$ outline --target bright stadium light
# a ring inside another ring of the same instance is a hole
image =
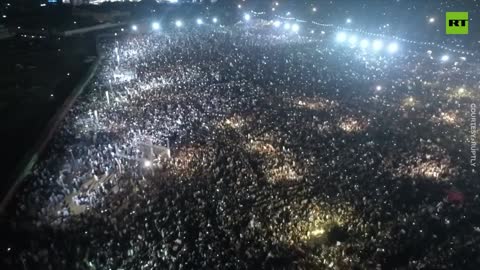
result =
[[[152,29],[155,30],[159,30],[160,28],[160,24],[157,22],[153,22],[152,25]]]
[[[249,21],[251,18],[250,14],[245,14],[244,17],[245,21]]]
[[[240,9],[243,7],[239,4],[238,7]]]
[[[432,18],[429,18],[429,23],[434,23],[435,22],[435,18],[434,17],[430,17]]]
[[[374,51],[378,51],[382,49],[383,47],[383,42],[380,40],[375,40],[372,45]]]
[[[132,25],[131,29],[134,31],[137,31],[138,29],[137,25]]]
[[[346,21],[347,24],[349,24],[353,21],[349,18],[347,18]]]
[[[175,24],[177,28],[178,27],[182,27],[183,26],[183,22],[180,20],[176,20]]]
[[[345,32],[341,32],[337,34],[336,37],[336,41],[341,43],[346,41],[347,39],[347,34]]]
[[[360,47],[363,49],[364,49],[368,48],[369,44],[369,41],[367,39],[363,39],[360,43]]]
[[[318,11],[317,10],[315,6],[312,10],[314,12]]]
[[[294,32],[298,32],[300,27],[299,26],[298,24],[293,24],[292,27],[292,31]]]
[[[289,30],[291,27],[290,23],[285,23],[284,25],[284,29],[287,30]]]
[[[450,58],[448,55],[444,55],[441,57],[441,61],[443,62],[447,62]]]
[[[203,24],[203,20],[199,18],[199,19],[196,20],[197,25],[202,25]]]
[[[218,22],[218,20],[215,16],[212,20],[212,21],[214,24]]]
[[[349,44],[352,46],[356,46],[358,39],[354,34],[353,36],[351,36],[348,40]]]
[[[281,26],[281,22],[279,21],[275,21],[273,24],[273,26],[277,28]]]
[[[390,43],[387,48],[388,52],[394,54],[392,53],[396,53],[398,51],[399,47],[397,43],[393,42],[394,43]]]

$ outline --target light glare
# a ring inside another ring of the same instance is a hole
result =
[[[369,45],[369,41],[365,39],[364,39],[360,42],[360,46],[362,49],[366,49]]]
[[[152,25],[152,29],[155,30],[159,30],[160,28],[160,24],[157,22],[153,22]]]
[[[390,43],[388,47],[388,52],[391,53],[396,53],[398,51],[399,47],[397,43]]]
[[[299,25],[297,24],[293,24],[292,27],[292,31],[294,32],[298,32],[299,30]]]
[[[349,42],[351,46],[356,46],[358,40],[356,36],[352,36],[349,38]]]
[[[382,49],[383,47],[383,42],[380,40],[375,40],[373,43],[373,49],[376,51],[378,51]]]
[[[347,39],[347,34],[343,32],[341,32],[337,34],[336,38],[337,42],[340,42],[341,43],[346,41]]]

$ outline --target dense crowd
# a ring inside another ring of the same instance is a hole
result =
[[[387,269],[477,269],[480,265],[480,217],[478,172],[470,161],[470,107],[479,97],[478,63],[454,55],[449,63],[438,62],[440,52],[421,45],[405,45],[397,55],[367,53],[334,43],[335,33],[313,34],[306,30],[299,34],[287,33],[275,29],[267,22],[252,22],[231,27],[199,27],[148,35],[138,34],[103,40],[100,45],[103,57],[98,70],[88,89],[69,112],[41,162],[36,165],[18,199],[17,219],[9,226],[13,236],[2,242],[2,262],[10,268],[29,269]]]

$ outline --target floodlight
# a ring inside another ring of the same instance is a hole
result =
[[[147,160],[145,160],[144,163],[144,167],[150,167],[152,165],[151,161]]]
[[[360,47],[363,49],[366,49],[369,45],[369,41],[367,39],[363,39],[360,43]]]
[[[346,23],[350,24],[352,21],[350,18],[347,18],[346,21]]]
[[[318,11],[317,10],[315,7],[311,10],[314,12]]]
[[[244,17],[245,20],[248,21],[252,18],[251,17],[250,14],[245,14]]]
[[[441,57],[441,61],[443,62],[447,62],[450,58],[448,55],[444,55]]]
[[[155,30],[159,30],[160,28],[160,24],[157,22],[153,22],[152,25],[152,29]]]
[[[196,20],[197,25],[202,25],[203,24],[203,20],[199,18],[199,19]]]
[[[354,35],[352,36],[348,39],[348,40],[351,46],[356,46],[358,40],[356,36]]]
[[[134,31],[137,31],[138,29],[137,25],[132,25],[131,29]]]
[[[341,33],[338,33],[336,37],[336,41],[341,43],[346,41],[347,39],[347,34],[343,32],[339,32]]]
[[[392,54],[397,52],[399,48],[398,44],[394,42],[389,44],[387,49],[389,53],[393,53]]]
[[[212,20],[213,23],[217,23],[218,21],[218,20],[215,16]]]
[[[183,22],[180,20],[176,20],[175,24],[177,28],[178,27],[182,27],[183,26]]]
[[[281,22],[280,21],[276,21],[272,24],[275,25],[273,26],[277,28],[281,26]]]
[[[284,29],[287,30],[289,30],[291,27],[290,23],[285,23],[284,25]]]
[[[378,51],[382,49],[383,47],[383,42],[380,40],[375,40],[372,45],[374,51]]]
[[[298,32],[300,27],[299,26],[298,24],[293,24],[292,27],[292,31],[294,32]]]

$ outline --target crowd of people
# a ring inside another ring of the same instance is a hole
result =
[[[439,62],[427,46],[405,45],[397,55],[374,54],[334,43],[335,32],[304,31],[297,34],[275,29],[266,21],[254,21],[227,27],[201,26],[154,34],[135,34],[101,40],[102,57],[100,67],[86,91],[69,112],[41,161],[35,167],[17,201],[16,218],[9,227],[13,237],[2,242],[2,262],[9,267],[28,269],[477,269],[480,265],[480,217],[478,169],[470,163],[470,105],[479,98],[478,63],[455,56],[449,63]]]

